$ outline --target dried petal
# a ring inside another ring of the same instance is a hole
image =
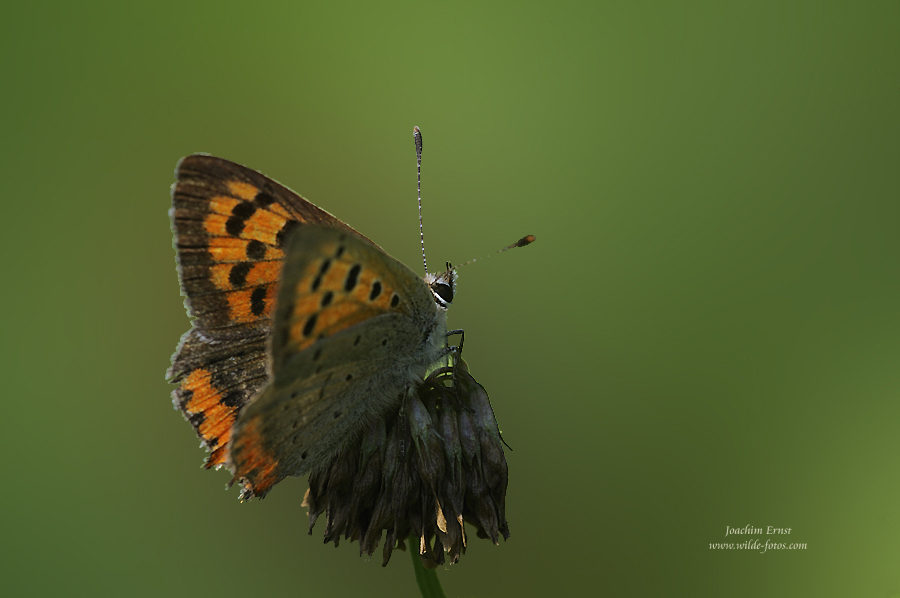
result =
[[[309,508],[310,531],[321,513],[326,512],[325,541],[337,544],[341,536],[351,541],[359,540],[361,554],[373,555],[384,532],[383,565],[387,564],[394,549],[405,549],[404,539],[411,535],[418,538],[415,548],[426,567],[433,568],[448,560],[455,564],[465,551],[467,541],[464,526],[466,522],[476,526],[476,534],[497,543],[500,535],[510,536],[504,514],[508,471],[497,425],[486,392],[470,375],[464,361],[455,368],[441,368],[428,377],[423,384],[403,397],[397,410],[374,422],[332,459],[328,466],[311,473],[304,505]]]

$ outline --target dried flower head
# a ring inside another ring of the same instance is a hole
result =
[[[456,563],[465,551],[467,538],[463,523],[474,525],[478,538],[488,538],[496,545],[500,536],[510,537],[504,510],[508,471],[499,430],[486,391],[469,373],[461,360],[456,368],[440,368],[404,397],[399,409],[374,422],[356,439],[348,445],[325,467],[311,473],[304,504],[309,509],[310,535],[319,515],[326,513],[325,542],[339,543],[340,537],[360,543],[361,554],[372,555],[386,531],[382,565],[387,564],[395,547],[405,549],[404,540],[412,535],[419,539],[418,552],[425,566],[431,568],[444,563],[446,551],[451,563]]]

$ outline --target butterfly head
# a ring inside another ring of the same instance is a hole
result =
[[[427,273],[424,278],[426,284],[428,284],[434,296],[436,304],[440,307],[446,310],[451,304],[455,294],[457,275],[456,271],[452,268],[451,264],[447,263],[447,270],[441,274]]]

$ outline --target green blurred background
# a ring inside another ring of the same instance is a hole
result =
[[[170,402],[164,371],[187,321],[179,294],[167,211],[175,161],[189,153],[205,151],[261,170],[342,218],[418,271],[419,258],[412,126],[423,128],[425,233],[432,263],[478,258],[528,233],[537,244],[463,268],[450,323],[467,331],[466,357],[476,378],[488,389],[511,452],[508,511],[512,537],[498,547],[475,540],[460,564],[439,573],[449,596],[634,595],[755,596],[900,596],[900,400],[900,69],[900,3],[890,2],[406,4],[270,3],[41,4],[8,6],[0,30],[4,271],[0,437],[4,455],[0,568],[5,595],[272,596],[416,596],[409,557],[397,553],[388,568],[358,556],[358,544],[322,547],[323,522],[307,537],[303,480],[286,480],[266,500],[240,504],[225,472],[204,472],[197,438]],[[728,526],[792,527],[788,541],[808,543],[800,551],[712,551]]]

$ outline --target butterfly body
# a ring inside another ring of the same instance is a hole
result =
[[[167,378],[180,386],[173,392],[175,406],[181,409],[211,453],[206,467],[229,466],[243,487],[242,496],[262,496],[284,477],[303,475],[321,465],[373,419],[396,407],[405,393],[448,358],[446,312],[453,295],[456,275],[452,270],[423,279],[352,228],[264,175],[228,161],[201,154],[185,158],[177,166],[171,213],[180,280],[188,313],[195,318],[175,353]]]

